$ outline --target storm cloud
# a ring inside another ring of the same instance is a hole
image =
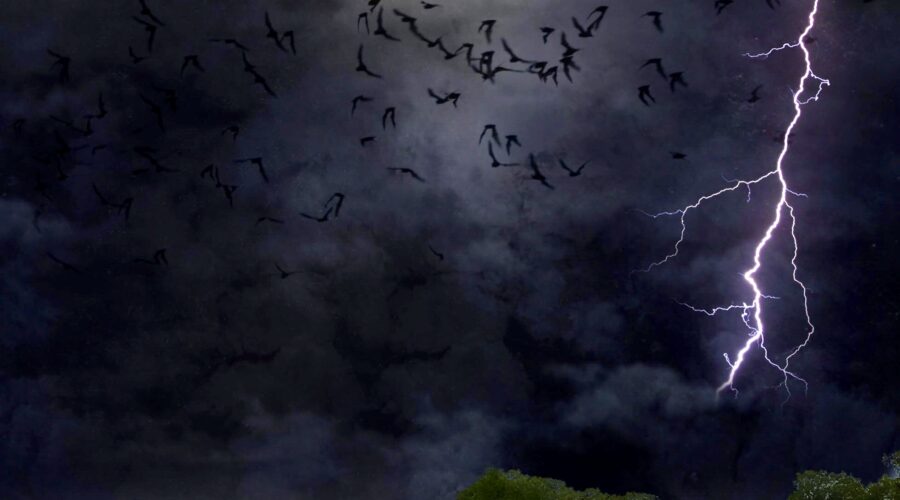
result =
[[[881,474],[881,454],[898,447],[898,264],[897,43],[898,7],[893,3],[824,0],[811,48],[818,73],[832,80],[822,99],[806,108],[786,163],[793,187],[809,196],[796,202],[802,271],[818,333],[792,366],[809,381],[808,393],[797,383],[787,404],[779,377],[757,356],[750,359],[736,398],[714,396],[728,369],[721,353],[732,352],[747,334],[739,318],[696,315],[678,302],[707,307],[748,299],[741,277],[768,213],[772,185],[713,202],[694,218],[680,257],[650,273],[633,273],[670,252],[679,224],[640,214],[677,208],[723,186],[723,178],[748,178],[771,170],[791,111],[790,92],[802,69],[796,52],[753,61],[741,55],[790,40],[804,21],[809,1],[787,0],[773,11],[762,1],[741,0],[717,16],[710,2],[614,1],[594,38],[577,38],[570,21],[597,6],[585,1],[459,0],[426,11],[414,0],[384,0],[384,24],[400,43],[365,34],[355,24],[367,1],[150,1],[161,21],[150,53],[137,2],[43,0],[0,4],[0,434],[0,487],[14,498],[450,498],[488,467],[514,468],[612,492],[645,491],[666,498],[777,498],[785,495],[796,472],[810,468],[843,470],[871,480]],[[494,84],[415,39],[392,9],[417,16],[420,31],[453,47],[469,41],[507,65],[500,38],[530,58],[559,58],[559,31],[577,48],[580,71],[554,85],[527,74],[499,74]],[[797,295],[774,274],[763,278],[784,297],[772,308],[773,354],[781,357],[805,333],[796,313]],[[525,166],[533,153],[554,190],[533,181],[528,168],[494,168],[479,135],[489,122],[522,141],[508,158]],[[236,38],[278,97],[269,97],[243,68],[241,51],[213,39]],[[297,55],[281,51],[266,37],[265,12],[279,31],[293,30]],[[50,117],[81,123],[97,109],[100,93],[109,111],[86,137]],[[683,71],[689,86],[675,91],[643,61],[660,56],[668,72]],[[320,224],[299,214],[321,215],[336,191],[346,196],[339,214]],[[62,84],[48,49],[71,57],[69,82]],[[237,186],[231,205],[220,187],[199,172],[215,164],[221,183]],[[436,105],[428,90],[461,93],[458,106]],[[133,197],[129,218],[101,203],[95,189],[115,203]],[[371,79],[354,71],[360,43],[369,67],[385,78]],[[476,29],[482,19],[498,19],[490,47]],[[770,265],[783,270],[789,248],[775,244]],[[637,88],[649,83],[657,102],[648,108],[638,100]],[[196,54],[206,71],[179,70],[188,54]],[[560,158],[572,166],[590,161],[578,178],[557,167]],[[382,112],[394,106],[398,127],[382,129]],[[269,183],[254,166],[234,161],[263,156]],[[663,9],[663,34],[642,13]],[[165,249],[169,265],[145,265],[158,249]],[[164,131],[143,98],[161,105]],[[387,168],[414,168],[424,183]],[[539,28],[546,25],[559,29],[544,45]],[[373,97],[351,113],[351,99],[359,94]],[[141,151],[147,151],[171,172],[158,172]],[[761,101],[748,104],[749,93],[761,84]],[[133,65],[128,49],[148,59]],[[256,223],[266,215],[285,224]],[[177,92],[172,107],[163,88]]]

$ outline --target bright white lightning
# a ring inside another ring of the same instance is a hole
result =
[[[805,68],[797,89],[793,93],[794,115],[784,134],[782,146],[774,169],[754,179],[727,181],[733,184],[714,193],[700,197],[694,203],[677,210],[646,215],[655,218],[678,215],[681,223],[681,232],[672,252],[642,271],[647,272],[677,256],[687,230],[685,219],[689,212],[698,208],[706,201],[737,190],[743,187],[747,188],[749,202],[751,186],[776,177],[780,186],[780,197],[775,207],[773,217],[763,236],[756,244],[752,266],[741,274],[753,293],[753,301],[711,309],[701,309],[682,304],[695,311],[713,316],[721,312],[740,311],[742,319],[749,331],[749,337],[733,359],[726,353],[724,357],[730,368],[728,378],[718,387],[717,394],[729,388],[737,394],[734,384],[735,378],[751,349],[758,344],[766,361],[781,372],[783,376],[782,385],[790,398],[789,378],[800,382],[807,388],[807,382],[790,370],[790,362],[810,341],[815,331],[809,312],[807,288],[798,276],[797,260],[799,247],[796,232],[796,220],[793,206],[787,196],[803,197],[807,195],[791,190],[784,175],[783,164],[789,150],[791,133],[800,121],[803,106],[818,99],[825,86],[831,85],[829,81],[816,75],[813,71],[806,39],[814,27],[820,0],[813,0],[807,24],[795,43],[786,43],[762,53],[744,55],[753,59],[766,58],[780,51],[799,48],[803,53]],[[771,359],[765,344],[766,331],[763,314],[763,300],[776,298],[765,295],[756,279],[756,275],[762,267],[762,256],[774,233],[781,225],[785,215],[790,219],[790,231],[793,247],[791,261],[793,282],[801,289],[807,330],[804,341],[792,349],[781,365]],[[811,80],[818,85],[815,94],[803,99],[808,84]]]

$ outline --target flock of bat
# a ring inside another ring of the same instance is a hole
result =
[[[485,19],[479,23],[475,32],[484,37],[487,48],[476,55],[476,43],[464,42],[450,49],[442,36],[428,36],[419,28],[416,17],[397,9],[391,9],[397,20],[404,25],[414,41],[436,50],[448,61],[461,58],[468,68],[487,82],[492,83],[503,73],[530,75],[545,83],[551,82],[558,87],[560,71],[571,84],[573,73],[581,69],[575,58],[582,49],[571,44],[565,29],[548,26],[536,27],[545,46],[557,32],[561,53],[555,62],[533,57],[523,57],[517,54],[505,38],[500,38],[500,47],[509,60],[497,65],[496,51],[491,49],[494,32],[498,25],[498,19]],[[381,0],[368,0],[368,10],[359,13],[356,23],[357,31],[393,42],[401,42],[401,38],[393,28],[389,29]],[[491,167],[522,167],[524,162],[498,158],[494,144],[509,157],[513,146],[522,147],[515,134],[505,135],[505,144],[501,139],[495,124],[485,124],[478,141],[481,145],[486,134],[490,133],[487,143]],[[593,9],[584,18],[570,17],[575,38],[582,39],[592,38],[600,28],[609,11],[609,6],[601,5]],[[646,59],[637,70],[655,69],[673,94],[677,89],[689,87],[683,71],[666,72],[661,57]],[[528,154],[526,167],[531,171],[530,179],[549,189],[555,189],[543,173],[534,154]],[[437,105],[451,104],[456,108],[462,95],[457,91],[441,92],[427,87],[427,93]],[[382,79],[383,75],[370,67],[365,58],[365,44],[360,44],[357,51],[356,71],[369,78]],[[646,19],[659,34],[664,32],[664,12],[652,9],[639,16]],[[637,98],[644,106],[652,106],[656,101],[649,83],[637,87]],[[396,129],[396,107],[387,107],[382,116],[382,129],[386,129],[388,122]],[[372,96],[362,94],[351,98],[351,117],[359,107],[374,100]],[[557,163],[571,177],[580,176],[588,161],[573,170],[562,158]],[[426,182],[420,174],[409,168],[388,167],[390,171],[407,175],[420,182]],[[723,12],[734,0],[716,0],[714,6],[717,15]],[[760,100],[761,85],[753,89],[746,102],[752,104]],[[364,147],[376,141],[376,135],[360,137],[360,145]],[[441,7],[439,4],[420,1],[422,9],[428,11]],[[670,151],[673,160],[683,160],[688,157],[684,152]],[[780,0],[767,0],[768,6],[773,9],[780,4]],[[374,17],[374,30],[370,29],[370,17]]]
[[[163,174],[179,173],[179,169],[168,166],[155,148],[137,144],[128,149],[113,149],[110,144],[89,144],[71,145],[73,141],[87,140],[95,134],[93,123],[107,117],[109,113],[102,90],[97,97],[96,109],[78,119],[66,119],[51,114],[48,118],[58,126],[49,131],[39,123],[31,126],[26,118],[16,117],[10,127],[15,139],[22,141],[30,140],[33,160],[54,169],[56,182],[66,182],[75,166],[89,165],[74,156],[78,152],[90,148],[91,157],[109,149],[121,154],[130,154],[145,165],[130,171],[132,177],[150,173]],[[153,124],[161,135],[166,133],[166,114],[178,112],[178,90],[151,84],[147,93],[138,91],[137,97],[153,118]],[[146,37],[145,53],[139,54],[132,45],[127,46],[131,65],[138,65],[151,57],[158,32],[167,25],[149,6],[146,0],[138,0],[140,9],[131,19],[140,26]],[[223,45],[240,53],[243,69],[264,92],[273,98],[278,97],[266,79],[248,57],[249,48],[235,38],[210,38],[209,42]],[[129,196],[115,199],[93,182],[91,187],[101,207],[128,222],[135,199]],[[278,32],[267,11],[264,16],[265,35],[281,52],[297,55],[293,31]],[[55,202],[51,192],[52,185],[38,169],[33,190],[42,200],[34,214],[32,225],[40,234],[40,219],[47,205]],[[234,207],[234,195],[239,186],[223,182],[218,166],[210,164],[199,170],[200,179],[207,179],[224,195],[230,206]],[[65,85],[71,81],[72,58],[55,49],[46,49],[53,61],[49,68],[56,71],[58,84]],[[322,222],[339,215],[344,198],[343,193],[335,193],[326,202],[324,215],[299,214],[303,217]],[[187,54],[182,57],[179,76],[183,77],[187,71],[207,72],[198,54]],[[264,182],[269,183],[263,157],[235,158],[234,163],[255,168]],[[165,249],[159,249],[149,258],[134,258],[131,262],[142,265],[169,266]],[[78,267],[48,252],[48,258],[68,271],[81,272]],[[231,137],[232,142],[237,141],[241,128],[236,123],[222,130],[221,135]],[[283,219],[262,214],[256,221],[257,225],[264,223],[283,224]],[[282,279],[293,275],[277,267]],[[28,127],[34,132],[28,137]],[[131,134],[141,132],[140,127]]]
[[[471,29],[474,35],[483,36],[486,47],[479,54],[474,42],[465,42],[453,47],[441,37],[423,33],[416,17],[393,8],[389,19],[380,0],[364,0],[368,5],[356,18],[356,32],[398,43],[407,38],[399,28],[404,25],[412,41],[436,50],[448,63],[458,58],[485,82],[493,83],[502,75],[532,77],[545,84],[559,85],[559,72],[571,83],[574,73],[581,69],[575,58],[582,49],[573,45],[563,27],[536,26],[534,36],[539,36],[545,46],[558,40],[560,52],[555,62],[519,55],[504,37],[499,39],[501,49],[508,61],[498,63],[494,47],[494,34],[502,24],[496,19],[485,19]],[[77,152],[89,148],[92,157],[111,145],[87,143],[73,146],[72,141],[89,139],[94,133],[93,124],[110,114],[101,91],[93,108],[78,121],[53,115],[48,117],[55,125],[48,135],[46,127],[40,129],[44,136],[35,142],[31,159],[54,170],[57,183],[65,182],[72,168],[86,164],[75,157]],[[486,141],[490,167],[520,167],[530,169],[530,179],[549,189],[554,188],[533,153],[527,154],[527,162],[510,160],[513,149],[523,147],[516,134],[500,134],[495,124],[485,124],[478,141],[479,146]],[[161,135],[166,133],[166,115],[178,112],[178,89],[150,85],[146,92],[137,93],[141,104],[153,118],[153,124]],[[138,0],[140,9],[131,18],[145,34],[146,44],[140,52],[128,45],[128,56],[132,65],[138,65],[152,56],[155,39],[167,24],[142,0]],[[251,84],[272,98],[279,97],[263,73],[251,62],[248,47],[238,39],[223,37],[208,40],[238,54]],[[132,171],[132,175],[179,173],[178,169],[168,166],[160,153],[152,147],[134,145],[124,150],[145,165]],[[586,16],[570,18],[574,39],[593,39],[610,12],[609,6],[601,5],[589,11]],[[279,31],[266,11],[259,28],[273,48],[289,56],[297,54],[293,30]],[[635,65],[638,71],[654,70],[672,93],[689,86],[683,71],[667,72],[659,56]],[[105,209],[128,220],[135,200],[127,196],[115,198],[96,184],[91,184],[97,201]],[[218,165],[208,164],[198,175],[220,191],[232,208],[239,185],[223,181]],[[323,223],[339,216],[346,195],[339,192],[325,200],[320,213],[300,213],[304,218]],[[48,202],[52,204],[51,184],[38,169],[33,190],[43,200],[35,212],[32,226],[40,232],[39,220]],[[59,84],[65,85],[71,80],[72,58],[59,50],[48,49]],[[365,43],[357,48],[355,71],[365,78],[381,81],[384,77],[365,60]],[[448,104],[457,107],[462,96],[458,91],[443,92],[427,87],[426,92],[438,107]],[[236,158],[233,163],[255,169],[264,183],[270,181],[263,157]],[[179,74],[207,71],[198,54],[187,54],[182,57]],[[665,29],[665,13],[653,9],[641,15],[650,29],[663,33]],[[165,249],[160,249],[150,258],[134,258],[135,264],[168,266]],[[386,107],[381,116],[382,129],[397,128],[396,106]],[[657,102],[649,83],[637,88],[637,98],[646,107]],[[425,183],[426,179],[410,167],[388,167],[389,171]],[[580,176],[589,162],[583,162],[575,169],[560,158],[557,165],[571,177]],[[352,117],[362,107],[376,98],[366,95],[358,95],[350,99]],[[18,116],[12,121],[11,130],[16,137],[25,136],[27,119]],[[266,214],[257,218],[257,224],[283,224],[285,219]],[[236,124],[225,128],[220,134],[237,141],[241,127]],[[734,0],[715,0],[714,6],[717,16],[732,4]],[[71,272],[79,268],[50,253],[50,259]],[[439,12],[442,5],[421,1],[421,8],[425,13]],[[760,101],[762,86],[757,86],[746,101],[751,104]],[[360,146],[366,147],[377,139],[373,134],[359,139]],[[670,151],[673,160],[683,160],[688,157],[684,152]],[[294,274],[279,267],[277,275],[286,278]],[[773,9],[780,0],[766,0]]]
[[[558,86],[558,75],[561,67],[563,75],[572,83],[572,72],[581,70],[574,57],[581,49],[570,44],[564,31],[560,31],[560,43],[563,50],[557,64],[535,58],[524,58],[517,55],[506,39],[501,38],[500,43],[508,58],[508,65],[495,64],[495,51],[488,49],[475,56],[476,46],[471,42],[463,42],[453,50],[449,49],[441,36],[431,38],[420,30],[417,18],[394,8],[393,13],[406,28],[414,40],[440,52],[444,59],[448,61],[461,57],[468,68],[487,82],[494,83],[501,73],[532,75],[545,83],[551,81]],[[494,144],[509,157],[513,146],[522,147],[516,134],[505,135],[505,145],[502,140],[495,124],[486,124],[478,140],[479,146],[489,132],[487,147],[492,167],[521,167],[521,162],[501,161],[494,149]],[[379,5],[381,0],[370,0],[368,12],[361,12],[357,18],[357,31],[400,43],[400,38],[387,30],[384,17],[385,8]],[[581,22],[574,16],[572,22],[579,38],[591,38],[600,27],[608,11],[608,6],[597,6]],[[451,104],[456,108],[462,95],[457,91],[439,92],[427,87],[427,93],[437,105]],[[529,154],[528,163],[531,173],[530,179],[538,182],[546,188],[553,189],[547,178],[541,171],[534,154]],[[483,35],[488,46],[492,45],[494,31],[498,23],[497,19],[485,19],[477,26],[476,33]],[[364,59],[364,44],[359,44],[356,71],[374,79],[382,79],[382,75],[370,69]],[[425,182],[424,178],[411,168],[388,167],[391,172],[405,174],[420,182]],[[358,95],[351,99],[351,116],[359,105],[373,101],[374,97]],[[395,107],[387,107],[382,118],[382,128],[386,129],[388,117],[395,128]],[[557,29],[543,25],[539,28],[544,45],[548,43],[550,37]],[[566,170],[573,177],[581,174],[587,162],[573,171],[560,159],[560,167]],[[421,6],[426,11],[441,7],[441,5],[422,1]],[[660,12],[650,12],[649,16],[654,17],[658,29],[662,30]],[[376,140],[376,136],[367,136],[360,139],[360,144],[364,146]],[[370,30],[369,14],[375,14],[375,30]]]
[[[31,226],[41,234],[40,220],[48,206],[57,206],[54,189],[69,179],[73,169],[86,164],[77,153],[89,150],[91,158],[107,150],[129,156],[141,166],[129,172],[133,176],[180,174],[180,170],[169,165],[164,154],[147,145],[90,143],[95,137],[94,124],[107,118],[110,112],[101,90],[89,112],[73,119],[50,114],[47,119],[14,117],[9,128],[12,140],[29,151],[30,158],[42,166],[35,171],[32,196],[37,199]],[[485,19],[471,29],[474,35],[483,36],[487,47],[478,53],[475,42],[464,42],[452,47],[440,36],[433,37],[421,31],[416,17],[392,8],[393,17],[387,20],[380,0],[364,0],[369,7],[356,17],[356,32],[401,44],[399,25],[388,26],[391,20],[404,26],[412,41],[434,50],[449,63],[457,58],[485,82],[493,83],[501,76],[535,78],[541,83],[559,85],[559,73],[572,83],[573,73],[582,70],[575,58],[583,48],[574,46],[562,27],[536,26],[534,34],[545,46],[558,41],[560,52],[555,62],[519,55],[505,38],[499,38],[500,48],[508,61],[497,64],[493,34],[503,26],[497,19]],[[369,384],[388,366],[413,360],[430,361],[442,358],[450,347],[436,352],[418,351],[396,353],[387,348],[373,352],[351,336],[337,336],[333,344],[339,353],[351,361],[363,384]],[[513,149],[523,147],[516,133],[501,134],[496,124],[485,124],[477,143],[486,145],[491,167],[527,168],[531,179],[547,189],[554,189],[534,153],[527,154],[527,161],[512,161]],[[152,129],[159,135],[167,134],[167,117],[178,112],[179,89],[152,84],[137,93],[136,107],[146,109],[152,123],[135,131]],[[140,8],[131,18],[145,38],[145,45],[128,46],[128,63],[136,67],[153,57],[154,44],[161,30],[172,29],[142,0],[138,0]],[[270,82],[250,59],[248,46],[234,37],[211,38],[207,41],[239,56],[249,83],[271,98],[279,97]],[[218,371],[242,363],[270,363],[281,350],[252,352],[241,346],[240,352],[221,354],[199,375],[202,382]],[[94,181],[90,186],[99,206],[110,216],[121,217],[127,225],[136,198],[103,188]],[[267,11],[261,19],[260,31],[272,48],[289,57],[297,54],[293,30],[279,31]],[[603,4],[589,11],[585,17],[571,17],[572,39],[592,39],[601,28],[611,9]],[[671,93],[689,87],[683,71],[667,72],[660,57],[654,57],[635,65],[638,71],[655,70]],[[232,208],[239,185],[224,181],[218,165],[209,164],[199,170],[199,178],[221,193]],[[323,224],[340,216],[346,196],[337,191],[324,202],[319,213],[300,213],[301,217]],[[57,48],[46,49],[58,84],[65,86],[71,81],[73,59]],[[168,249],[160,248],[148,256],[134,257],[128,264],[161,270],[169,265]],[[426,89],[425,93],[438,106],[459,106],[461,92]],[[383,75],[366,63],[364,42],[357,49],[355,71],[365,78],[382,81]],[[235,165],[254,169],[265,184],[270,181],[263,156],[233,159]],[[199,54],[189,53],[181,57],[179,74],[182,78],[188,72],[207,73]],[[663,34],[667,19],[662,11],[650,10],[639,16],[651,28]],[[381,129],[397,128],[397,107],[389,106],[381,113]],[[66,272],[83,273],[81,267],[48,251],[47,258]],[[637,87],[637,99],[646,107],[657,102],[650,83]],[[350,100],[350,118],[376,97],[359,94]],[[558,165],[569,177],[581,176],[589,161],[574,167],[559,158]],[[409,167],[388,167],[389,171],[423,183],[427,180]],[[275,263],[273,276],[284,280],[303,272]],[[423,285],[427,278],[409,276],[401,279],[396,290]],[[236,143],[242,129],[238,123],[225,127],[220,135]],[[254,224],[285,224],[285,218],[262,213]],[[733,4],[733,0],[714,0],[714,9],[717,15]],[[440,12],[441,4],[420,1],[425,13]],[[755,86],[746,102],[752,104],[760,101],[762,86]],[[373,134],[359,139],[360,146],[366,148],[377,139]],[[428,251],[441,262],[446,256],[429,244]],[[686,153],[670,151],[672,160],[686,160]],[[780,0],[765,0],[773,10]],[[52,171],[49,181],[45,171]]]

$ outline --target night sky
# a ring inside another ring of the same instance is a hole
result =
[[[0,484],[4,498],[166,498],[449,499],[489,467],[512,468],[614,493],[636,490],[671,498],[784,498],[796,472],[808,469],[842,470],[870,481],[882,474],[881,454],[900,448],[900,262],[899,141],[900,5],[891,0],[823,0],[809,46],[816,73],[831,81],[819,101],[806,106],[784,165],[796,213],[800,277],[806,283],[816,335],[790,365],[810,386],[791,381],[789,401],[779,375],[754,349],[735,382],[739,395],[714,391],[729,375],[723,353],[734,353],[748,336],[739,314],[707,317],[680,304],[709,308],[753,299],[741,276],[773,212],[777,183],[769,182],[716,199],[691,215],[679,257],[647,273],[634,273],[669,253],[681,230],[676,218],[652,219],[641,213],[676,209],[729,185],[725,179],[754,178],[772,169],[793,111],[791,96],[804,69],[800,51],[785,51],[764,60],[741,56],[795,40],[805,25],[811,0],[736,0],[717,15],[713,0],[613,0],[592,37],[580,38],[570,18],[584,24],[596,3],[580,0],[446,0],[428,10],[416,0],[350,1],[151,0],[144,14],[138,1],[35,0],[0,2]],[[789,232],[778,230],[766,253],[760,281],[774,300],[766,303],[767,348],[780,362],[805,335],[801,298],[790,277]],[[528,64],[509,62],[502,39],[522,58],[559,66],[558,85],[533,73],[501,72],[488,82],[459,55],[450,60],[415,36],[393,9],[414,17],[418,34],[453,49],[472,42],[474,57],[493,49],[493,65],[526,71]],[[562,70],[561,32],[576,52],[570,82]],[[266,11],[278,33],[293,31],[295,55],[289,38],[267,38]],[[501,144],[479,137],[486,124],[495,124]],[[355,71],[360,44],[367,67],[382,79]],[[554,190],[533,180],[529,154]],[[642,104],[636,89],[648,84],[656,103]],[[384,28],[396,41],[374,34],[382,7]],[[490,45],[478,27],[495,18]],[[682,72],[687,86],[668,87],[673,72]],[[661,11],[662,33],[655,28],[647,11]],[[458,91],[459,101],[436,104],[437,97]],[[573,169],[589,161],[579,176],[569,176],[558,160]],[[642,63],[661,57],[665,75]],[[234,160],[261,157],[266,179],[257,165]],[[499,162],[519,165],[492,168],[489,147]],[[397,127],[381,116],[393,106]],[[372,35],[356,20],[365,11]],[[520,140],[507,155],[507,134]],[[544,44],[540,28],[555,27]],[[247,50],[217,41],[233,38]]]

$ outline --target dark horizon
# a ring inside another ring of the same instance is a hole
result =
[[[666,499],[786,497],[801,470],[844,471],[871,482],[883,474],[882,455],[900,449],[900,400],[898,158],[898,4],[883,0],[822,0],[807,43],[816,74],[830,81],[818,101],[805,105],[783,166],[797,223],[799,276],[806,285],[815,334],[790,365],[809,387],[791,378],[788,402],[780,374],[753,348],[735,381],[739,394],[716,394],[748,332],[738,313],[711,317],[684,307],[712,308],[752,300],[743,277],[779,196],[777,183],[763,182],[711,201],[690,216],[678,257],[646,273],[636,272],[667,256],[679,236],[678,220],[644,215],[678,209],[739,179],[755,179],[773,168],[793,112],[792,93],[805,67],[797,49],[754,60],[744,56],[796,40],[814,0],[713,2],[605,2],[515,2],[368,0],[322,2],[175,0],[132,1],[38,0],[0,4],[0,215],[0,437],[0,490],[5,498],[451,498],[491,466],[559,479],[573,487],[650,493]],[[789,230],[776,230],[757,277],[766,294],[766,346],[780,363],[805,336],[802,296],[791,279]],[[387,36],[377,35],[379,11]]]

